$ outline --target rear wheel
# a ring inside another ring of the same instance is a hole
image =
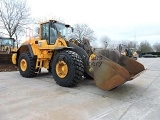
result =
[[[35,67],[36,63],[35,59],[31,57],[32,56],[28,53],[22,53],[19,57],[18,62],[18,66],[20,74],[24,77],[28,78],[36,76],[36,71]]]
[[[52,70],[50,66],[48,69],[47,69],[49,73],[52,73]]]
[[[79,83],[82,78],[84,70],[84,68],[82,60],[80,56],[76,53],[72,51],[63,51],[59,53],[53,58],[52,65],[52,73],[55,80],[57,84],[59,84],[61,86],[66,87],[70,87],[74,86],[78,83]]]

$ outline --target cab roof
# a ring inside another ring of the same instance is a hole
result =
[[[60,22],[56,20],[48,20],[44,22],[39,23],[42,24],[51,22],[58,23],[62,24],[66,26],[70,26],[70,25]]]

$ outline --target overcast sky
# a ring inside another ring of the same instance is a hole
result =
[[[95,33],[99,39],[102,35],[106,35],[113,40],[135,40],[140,42],[141,41],[146,40],[153,44],[153,43],[158,42],[159,39],[160,41],[160,1],[158,0],[38,0],[40,1],[32,0],[27,0],[29,5],[30,7],[31,5],[31,12],[33,17],[44,18],[44,17],[49,18],[54,17],[61,18],[64,22],[68,24],[73,25],[77,23],[84,23],[89,25],[95,32]]]

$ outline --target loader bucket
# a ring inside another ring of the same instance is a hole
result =
[[[144,66],[136,61],[131,59],[131,58],[124,56],[120,56],[119,60],[119,64],[106,57],[102,55],[95,55],[98,56],[98,59],[90,61],[90,74],[94,79],[96,84],[100,89],[105,90],[110,90],[126,82],[131,79],[133,79],[133,77],[139,73],[144,70]]]
[[[119,64],[123,67],[129,72],[130,76],[130,80],[131,80],[137,77],[139,74],[140,73],[144,70],[145,70],[144,66],[140,63],[131,58],[130,58],[126,56],[121,56],[119,62]]]
[[[3,63],[11,63],[12,65],[12,60],[11,62],[12,58],[12,54],[10,54],[0,53],[0,62]]]

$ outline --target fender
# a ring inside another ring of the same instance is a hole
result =
[[[87,64],[88,65],[89,56],[88,55],[85,50],[78,46],[72,43],[67,41],[68,42],[66,42],[68,47],[58,47],[53,50],[62,50],[67,49],[71,50],[75,52],[79,55],[80,55],[83,61],[84,65],[85,68]]]
[[[85,71],[88,75],[92,77],[93,76],[91,72],[89,71],[90,67],[89,62],[89,57],[86,51],[82,48],[70,42],[67,42],[67,44],[69,47],[73,47],[72,51],[76,52],[77,54],[81,56],[84,66]]]
[[[78,54],[82,57],[83,60],[83,58],[87,59],[88,57],[88,55],[86,51],[80,47],[70,42],[67,42],[67,44],[68,46],[74,48],[72,50]]]
[[[25,45],[21,45],[21,46],[17,51],[16,64],[17,65],[18,65],[18,61],[20,54],[25,52],[29,52],[32,58],[36,58],[36,57],[33,53],[32,48],[30,44],[23,44]]]
[[[55,51],[56,50],[60,50],[69,49],[73,50],[73,47],[67,47],[61,46],[63,47],[57,47],[53,50]]]

